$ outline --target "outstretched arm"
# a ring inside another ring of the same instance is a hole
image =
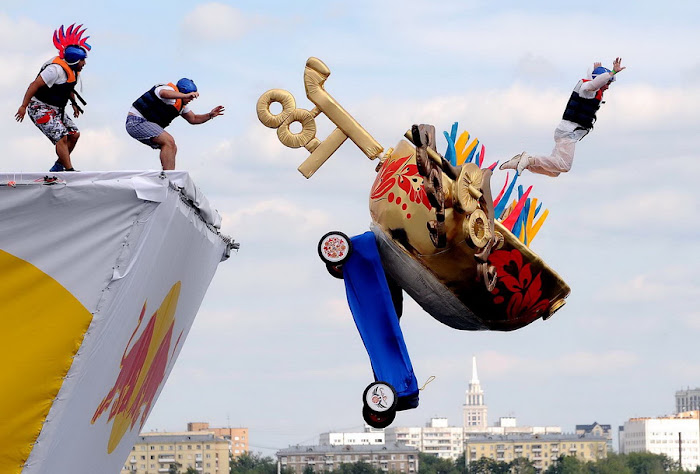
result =
[[[594,79],[586,82],[581,86],[581,90],[588,91],[596,91],[607,84],[609,84],[613,79],[615,74],[626,68],[621,65],[621,58],[619,57],[613,61],[613,69],[608,73],[601,74]],[[594,69],[603,65],[599,62],[594,62]]]
[[[29,86],[23,98],[23,101],[16,114],[15,117],[18,122],[22,122],[26,112],[26,109],[31,99],[40,88],[46,85],[44,79],[39,75]]]
[[[223,115],[225,110],[223,106],[219,105],[206,114],[196,114],[191,111],[189,111],[181,116],[190,123],[194,125],[203,123],[208,121],[219,115]]]
[[[622,61],[621,57],[617,57],[613,62],[613,74],[615,74],[625,69],[626,67],[620,65]]]
[[[169,88],[163,88],[159,93],[159,97],[166,99],[194,99],[199,96],[199,92],[182,93],[178,91],[173,90]]]

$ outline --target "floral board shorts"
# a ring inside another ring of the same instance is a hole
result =
[[[160,125],[149,121],[144,118],[130,114],[127,117],[125,126],[127,132],[130,136],[144,144],[156,149],[160,149],[160,145],[153,142],[153,138],[158,136],[165,131]]]
[[[58,107],[44,103],[32,98],[27,109],[27,113],[32,121],[42,132],[45,136],[51,140],[54,145],[62,138],[67,135],[78,133],[78,128],[69,116],[62,110]]]

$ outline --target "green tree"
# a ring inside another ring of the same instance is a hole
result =
[[[191,467],[188,467],[185,473],[186,474],[199,474],[197,470],[193,467],[189,466]]]
[[[627,457],[624,455],[613,453],[608,453],[607,458],[600,459],[596,462],[592,463],[590,472],[593,474],[634,474],[631,468],[627,466]]]
[[[438,456],[423,453],[419,453],[419,470],[418,474],[460,474],[459,470],[452,459],[439,458]]]
[[[544,471],[544,474],[587,474],[590,472],[585,463],[574,456],[570,456],[562,455],[551,465]]]
[[[511,462],[511,472],[514,474],[536,474],[537,471],[531,461],[523,457],[519,457]]]
[[[651,474],[664,473],[676,467],[676,463],[666,456],[644,452],[632,453],[628,454],[626,464],[631,469],[634,474]]]
[[[337,471],[341,474],[381,474],[383,471],[374,468],[369,464],[363,461],[358,461],[354,463],[344,463],[340,465]]]
[[[277,474],[277,462],[270,457],[264,457],[259,453],[245,453],[230,460],[230,474]]]
[[[490,458],[482,457],[475,461],[470,462],[467,471],[468,474],[509,474],[511,471],[510,463],[500,462]]]
[[[455,467],[457,472],[461,474],[466,474],[467,472],[467,468],[465,462],[465,452],[462,452],[458,458],[454,461]]]

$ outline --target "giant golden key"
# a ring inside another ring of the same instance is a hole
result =
[[[304,147],[312,154],[297,168],[306,178],[310,178],[349,137],[369,159],[375,159],[383,152],[383,148],[323,87],[330,73],[328,67],[318,58],[312,57],[307,60],[304,75],[304,84],[307,97],[316,106],[311,110],[297,108],[294,97],[290,92],[280,89],[272,89],[266,92],[259,98],[256,106],[258,118],[265,126],[276,129],[279,140],[285,145],[292,148]],[[323,142],[316,137],[316,127],[315,118],[320,114],[325,114],[337,127]],[[279,103],[282,107],[282,111],[276,115],[271,112],[269,107],[274,103]],[[296,122],[300,123],[302,130],[296,134],[290,130],[290,125]]]

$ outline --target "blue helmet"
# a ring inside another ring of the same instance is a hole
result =
[[[593,70],[592,75],[592,79],[594,79],[599,75],[606,73],[610,73],[611,71],[605,67],[599,66]],[[613,74],[611,81],[615,81],[615,77]]]
[[[79,46],[75,45],[70,45],[65,48],[64,53],[64,59],[68,65],[76,65],[80,61],[87,57],[87,53],[85,49]]]
[[[187,78],[181,78],[176,85],[180,92],[185,94],[197,91],[197,87],[191,79]]]

